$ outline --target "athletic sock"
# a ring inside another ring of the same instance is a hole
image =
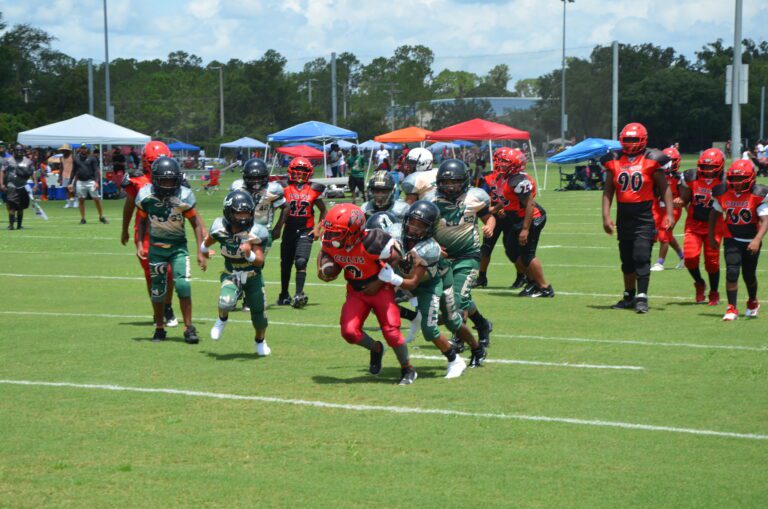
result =
[[[19,227],[20,229],[22,225],[23,215],[24,215],[23,211],[18,211],[17,216],[17,230]]]
[[[410,367],[409,356],[407,345],[404,343],[396,347],[394,347],[394,351],[397,358],[402,368]]]
[[[16,220],[15,217],[15,215],[11,213],[9,213],[9,223],[11,228],[13,228]]]
[[[487,271],[480,271],[479,274],[479,279],[484,279],[486,276]]]
[[[228,316],[223,318],[220,315],[218,319],[222,322],[226,322],[228,320]]]
[[[470,314],[468,317],[473,323],[477,329],[487,326],[487,322],[486,318],[482,316],[478,309],[474,314]]]
[[[288,294],[288,289],[290,281],[290,277],[292,268],[292,263],[287,263],[281,259],[281,295]]]
[[[677,250],[677,254],[680,260],[684,260],[684,254],[682,250],[678,251]]]
[[[306,271],[297,271],[296,274],[296,293],[299,294],[303,293],[303,289],[305,284],[306,276]]]
[[[737,290],[728,290],[726,292],[727,294],[727,298],[729,305],[736,307],[737,303]]]
[[[720,276],[720,271],[712,273],[708,273],[708,276],[710,284],[710,291],[718,291],[719,282]]]
[[[699,267],[697,267],[693,269],[688,269],[689,272],[692,277],[693,278],[695,283],[704,283],[704,281],[702,277],[701,272]],[[718,272],[718,276],[719,278],[719,274]]]
[[[456,353],[454,348],[450,347],[446,352],[442,352],[445,357],[447,358],[448,362],[452,362],[455,361],[456,357]]]
[[[371,338],[370,336],[365,333],[363,333],[363,337],[359,343],[358,341],[358,345],[368,350],[369,350],[373,351],[376,347],[376,341]]]
[[[657,261],[657,264],[662,265],[664,264],[664,258],[660,257],[659,257]]]
[[[400,317],[407,320],[412,321],[416,318],[417,313],[418,312],[404,307],[400,305],[398,305],[398,306],[400,313]]]
[[[635,288],[631,290],[625,290],[624,293],[624,300],[629,301],[633,301],[635,297],[636,293],[636,292]]]

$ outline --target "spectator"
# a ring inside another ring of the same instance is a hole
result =
[[[32,161],[25,155],[25,151],[22,145],[15,145],[12,158],[4,158],[0,163],[0,190],[6,203],[9,219],[7,230],[22,229],[23,211],[30,205],[30,197],[26,188],[27,180],[34,175],[34,167]]]
[[[11,154],[6,151],[6,147],[4,143],[0,142],[0,163],[1,163],[6,159],[12,157]]]
[[[130,154],[129,152],[128,159],[130,164],[133,169],[137,169],[141,168],[140,163],[140,158],[134,147],[131,147]]]
[[[89,196],[93,199],[99,215],[99,221],[104,224],[109,223],[104,216],[100,196],[98,192],[101,180],[101,175],[97,158],[89,154],[87,145],[83,144],[79,147],[77,156],[74,160],[71,188],[75,190],[78,200],[81,219],[80,224],[86,224],[85,213],[85,200]]]
[[[358,151],[357,147],[355,146],[351,147],[351,152],[347,160],[347,166],[349,170],[349,188],[352,195],[352,203],[354,204],[356,200],[356,190],[360,191],[361,200],[365,202],[365,168],[365,159]]]
[[[126,163],[127,161],[125,155],[123,155],[119,147],[115,147],[113,151],[112,158],[112,168],[114,175],[114,181],[116,185],[121,185],[126,171]]]
[[[237,166],[243,167],[244,158],[244,155],[242,149],[238,150],[236,154]]]
[[[376,164],[377,168],[383,169],[381,167],[385,160],[389,159],[390,155],[389,151],[385,148],[383,144],[381,144],[379,150],[375,153],[376,159]]]
[[[389,160],[385,158],[384,164],[378,169],[388,171],[389,175],[392,177],[395,184],[395,200],[399,199],[400,191],[400,184],[404,179],[405,177],[403,172],[396,168],[391,168],[389,164]]]
[[[71,182],[74,163],[73,153],[71,145],[64,143],[58,150],[61,154],[61,165],[62,169],[61,176],[61,186],[67,189],[67,200],[63,208],[75,208],[75,196],[70,184]]]
[[[328,161],[330,165],[331,175],[333,177],[340,177],[340,165],[343,158],[342,153],[340,149],[338,144],[334,143],[330,146],[330,151],[328,157]]]

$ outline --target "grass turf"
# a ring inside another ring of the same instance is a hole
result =
[[[171,329],[168,342],[154,345],[143,279],[132,249],[118,244],[121,202],[105,202],[111,225],[98,225],[92,204],[88,203],[89,224],[80,227],[76,210],[63,210],[59,201],[44,205],[52,220],[44,222],[28,214],[26,231],[0,233],[2,292],[0,296],[0,379],[163,388],[277,398],[274,402],[62,387],[0,385],[0,505],[18,507],[61,506],[291,506],[340,507],[421,505],[427,507],[490,506],[765,506],[768,501],[768,440],[597,426],[600,421],[768,435],[768,359],[764,318],[721,324],[723,309],[692,305],[693,285],[685,270],[669,270],[651,275],[651,312],[645,316],[607,309],[621,294],[616,240],[601,233],[599,192],[544,192],[539,198],[550,216],[540,243],[540,257],[558,295],[554,300],[518,299],[508,288],[515,276],[499,247],[489,272],[490,288],[474,291],[478,306],[496,325],[489,358],[580,364],[643,367],[635,370],[491,363],[456,380],[443,380],[445,360],[413,359],[420,378],[412,387],[393,386],[400,372],[390,351],[379,378],[366,375],[367,353],[342,341],[336,324],[345,289],[308,277],[310,305],[301,310],[271,306],[267,337],[274,353],[268,358],[255,357],[248,315],[235,311],[221,341],[214,343],[206,336],[215,314],[220,258],[211,259],[208,273],[193,268],[194,317],[203,341],[195,347],[182,343],[180,329]],[[296,400],[359,405],[462,411],[474,415],[399,413],[390,410],[356,410],[287,404]],[[277,245],[268,256],[266,272],[268,299],[274,302],[279,286],[279,250]],[[219,214],[224,190],[213,195],[197,194],[206,225]],[[497,414],[582,419],[591,423],[547,422],[502,418]],[[411,354],[433,356],[440,353],[420,339]],[[369,318],[370,334],[378,336],[375,319]],[[747,298],[742,284],[740,304]]]

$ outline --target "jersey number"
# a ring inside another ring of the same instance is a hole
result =
[[[630,175],[630,174],[626,172],[621,172],[618,176],[617,180],[621,191],[624,192],[628,191],[631,187],[632,192],[638,192],[642,188],[643,182],[643,175],[639,172],[635,172]]]
[[[707,208],[711,208],[714,200],[709,196],[705,194],[696,194],[693,198],[695,205],[699,205]]]
[[[346,271],[350,274],[353,279],[362,279],[363,274],[362,273],[362,272],[357,266],[353,265],[346,265],[344,268],[345,272]]]
[[[741,209],[737,212],[735,208],[728,208],[726,212],[727,219],[729,224],[751,224],[753,216],[750,210],[745,208]]]
[[[290,204],[290,212],[289,210],[291,216],[297,216],[302,217],[307,216],[311,206],[310,202],[304,201],[291,201]]]

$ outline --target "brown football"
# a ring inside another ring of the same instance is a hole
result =
[[[321,252],[318,259],[318,271],[322,275],[324,279],[329,280],[335,279],[342,272],[342,267],[334,262],[331,256],[324,252]]]

